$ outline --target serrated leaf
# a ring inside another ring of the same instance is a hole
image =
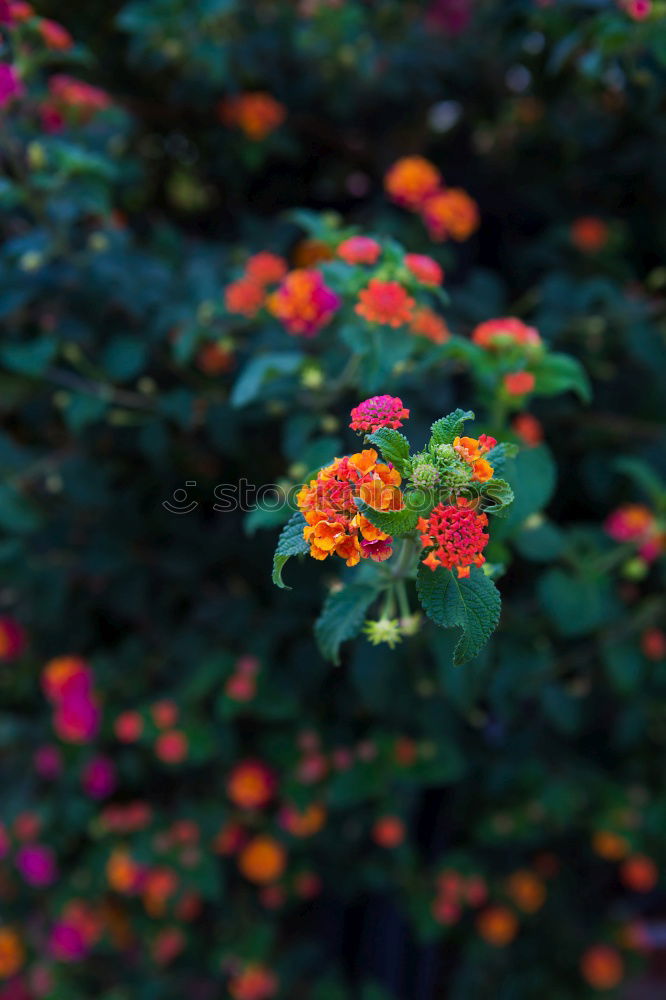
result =
[[[291,589],[282,581],[282,571],[289,558],[293,556],[307,554],[309,550],[309,546],[303,536],[303,528],[306,522],[301,512],[296,510],[285,526],[278,540],[273,562],[272,582],[281,589]]]
[[[404,535],[415,529],[419,514],[414,510],[404,508],[399,511],[378,511],[371,507],[358,497],[355,501],[361,513],[374,525],[382,531],[392,536]]]
[[[461,665],[474,657],[484,645],[498,624],[501,607],[501,600],[499,592],[492,581],[478,567],[473,567],[468,578],[458,579],[454,573],[441,567],[433,571],[421,562],[416,581],[418,595],[425,612],[436,624],[444,628],[460,627],[464,631],[455,648],[453,665]]]
[[[379,593],[378,588],[371,584],[354,583],[349,585],[338,591],[331,593],[326,600],[320,616],[315,623],[315,634],[322,656],[339,664],[339,648],[342,642],[353,637],[359,632],[369,607]]]
[[[515,457],[520,450],[517,444],[512,443],[502,442],[486,453],[485,458],[493,468],[495,473],[503,471],[508,460]]]
[[[490,503],[487,502],[483,504],[483,510],[487,513],[493,513],[497,515],[506,507],[512,503],[514,499],[513,491],[509,483],[502,479],[496,479],[494,478],[483,485],[482,493],[483,497],[490,500]]]
[[[554,395],[570,390],[576,392],[584,402],[590,402],[592,394],[589,379],[581,363],[576,359],[566,354],[555,353],[546,355],[534,371],[536,380],[535,387],[535,392],[541,395]]]
[[[367,438],[371,443],[379,448],[385,461],[392,463],[403,475],[410,453],[410,445],[408,439],[397,430],[390,428],[381,428]]]
[[[440,419],[433,424],[431,428],[431,438],[428,446],[452,443],[456,437],[461,435],[466,421],[475,419],[475,415],[473,411],[464,411],[461,409],[457,409],[450,414]]]

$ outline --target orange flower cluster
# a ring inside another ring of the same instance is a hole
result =
[[[571,242],[581,253],[597,253],[606,246],[609,236],[609,227],[605,221],[595,216],[585,216],[577,218],[572,224],[570,231]]]
[[[285,121],[286,115],[286,108],[268,93],[257,91],[241,94],[222,100],[218,106],[218,110],[221,121],[227,126],[240,128],[251,141],[262,141]]]
[[[479,227],[479,211],[475,201],[461,188],[445,188],[440,172],[431,162],[421,156],[409,156],[400,159],[390,168],[385,177],[384,184],[386,192],[392,200],[403,207],[420,214],[432,239],[436,241],[451,239],[458,241],[466,241]]]
[[[341,304],[339,296],[328,287],[319,271],[306,269],[297,269],[289,272],[276,291],[267,298],[267,308],[283,325],[289,334],[300,336],[313,337],[330,321]]]
[[[277,780],[275,774],[260,760],[248,759],[235,765],[228,778],[226,786],[227,793],[232,802],[237,806],[244,809],[254,809],[266,806],[274,796],[277,786]]]
[[[233,974],[228,983],[228,991],[233,1000],[268,1000],[276,995],[279,985],[277,977],[270,969],[257,963],[249,963],[237,972]]]
[[[488,943],[495,947],[507,947],[515,937],[518,931],[518,922],[514,913],[507,907],[500,905],[493,905],[484,910],[477,919],[477,929],[481,937]]]
[[[410,323],[410,330],[413,334],[424,337],[437,344],[444,343],[450,339],[451,334],[445,321],[431,308],[426,306],[417,308],[413,311]]]
[[[358,511],[354,498],[359,497],[370,506],[378,510],[393,511],[403,509],[403,500],[399,487],[402,478],[395,468],[378,462],[378,453],[373,449],[366,449],[359,453],[334,460],[332,464],[320,470],[318,476],[301,489],[297,497],[298,506],[305,518],[304,537],[310,546],[310,555],[322,561],[332,554],[340,555],[349,567],[358,564],[362,557],[382,562],[392,554],[392,538],[376,527]]]
[[[260,252],[250,257],[246,263],[244,271],[240,278],[228,285],[225,291],[225,305],[229,312],[251,318],[257,314],[267,301],[267,288],[280,282],[287,273],[287,265],[284,259],[278,255],[268,252]]]
[[[12,928],[6,927],[0,927],[0,979],[7,979],[15,975],[19,970],[23,964],[25,955],[23,946],[16,932]]]
[[[481,482],[486,482],[493,477],[494,469],[484,456],[497,445],[497,440],[483,433],[478,439],[467,437],[455,437],[453,444],[453,448],[461,458],[471,466],[473,470],[472,481]]]
[[[383,281],[379,279],[372,279],[365,289],[360,290],[359,301],[355,307],[356,313],[371,323],[386,325],[395,328],[410,322],[415,301],[398,281]]]

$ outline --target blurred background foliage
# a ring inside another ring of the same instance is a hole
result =
[[[664,603],[666,239],[664,180],[666,9],[658,0],[429,0],[425,2],[181,0],[26,5],[0,2],[0,315],[4,329],[0,351],[0,616],[0,768],[3,786],[0,834],[0,997],[4,1000],[168,1000],[183,997],[452,1000],[662,996],[659,929],[666,911],[663,760],[666,730]],[[282,512],[215,510],[218,483],[289,484],[355,446],[347,428],[349,408],[375,391],[397,393],[411,410],[410,435],[424,443],[430,422],[457,406],[476,409],[480,426],[522,445],[510,472],[517,499],[488,549],[505,603],[500,629],[480,656],[461,668],[451,664],[455,635],[425,625],[393,650],[358,640],[343,646],[341,667],[323,660],[312,629],[324,596],[354,575],[308,560],[287,567],[290,593],[273,589],[269,570]],[[454,336],[440,345],[404,334],[380,355],[382,386],[375,385],[360,334],[291,339],[273,318],[238,316],[224,296],[251,254],[269,249],[296,265],[315,263],[348,225],[434,257],[445,268],[448,304],[436,306]],[[469,350],[469,334],[479,322],[512,314],[538,328],[550,352],[576,357],[587,374],[498,411],[499,375]],[[434,243],[420,218],[389,202],[382,179],[396,159],[423,154],[479,205],[479,229],[467,241]],[[634,503],[654,542],[650,551],[616,527]]]

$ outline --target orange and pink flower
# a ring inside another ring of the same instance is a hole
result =
[[[329,322],[341,304],[339,296],[326,285],[319,271],[311,269],[296,269],[288,273],[277,290],[268,297],[267,304],[269,312],[276,317],[290,334],[298,336],[313,337]]]
[[[387,427],[396,429],[402,426],[402,421],[409,418],[409,410],[403,407],[401,399],[388,395],[383,395],[370,398],[360,403],[352,409],[350,428],[359,432],[371,433],[382,427]]]
[[[398,281],[383,281],[379,279],[371,279],[367,287],[361,290],[359,294],[359,300],[355,308],[355,312],[371,323],[385,325],[396,328],[410,322],[415,301]]]
[[[245,133],[246,137],[253,141],[262,141],[283,123],[286,117],[286,108],[268,93],[261,91],[252,91],[227,98],[221,101],[218,107],[220,119],[225,125],[238,128]]]
[[[537,328],[528,326],[520,320],[514,317],[504,317],[486,321],[476,326],[471,335],[472,342],[487,350],[495,350],[499,351],[518,346],[528,349],[541,348],[542,341]]]
[[[437,242],[450,238],[459,242],[466,240],[478,229],[480,221],[478,206],[468,193],[459,188],[446,188],[435,193],[424,202],[420,209],[423,220],[432,239]]]
[[[347,239],[340,244],[337,249],[337,255],[347,263],[354,265],[357,264],[363,264],[372,265],[376,263],[381,253],[381,246],[377,241],[369,237],[359,236],[354,236]]]
[[[422,156],[415,155],[401,158],[393,164],[386,174],[384,181],[385,189],[391,199],[397,204],[412,210],[418,210],[427,198],[437,191],[442,181],[441,174],[433,164]]]
[[[488,523],[487,515],[478,513],[466,498],[458,497],[456,505],[439,503],[427,518],[420,518],[417,526],[421,536],[421,542],[428,554],[422,562],[432,570],[442,567],[449,570],[456,569],[458,578],[469,577],[471,565],[480,566],[486,561],[482,553],[490,538],[484,531]]]
[[[442,284],[444,277],[444,272],[438,262],[428,255],[409,253],[405,255],[405,264],[408,269],[418,280],[424,284],[437,286]]]

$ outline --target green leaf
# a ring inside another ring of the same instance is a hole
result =
[[[241,372],[232,390],[230,400],[233,407],[239,408],[248,404],[257,398],[265,384],[270,380],[280,376],[293,374],[301,365],[304,355],[300,352],[271,352],[253,358]]]
[[[429,444],[429,448],[439,444],[451,444],[456,437],[461,435],[466,421],[475,419],[475,415],[473,411],[464,411],[461,409],[456,409],[455,411],[432,424],[431,431],[431,438]]]
[[[524,558],[538,562],[549,562],[560,557],[566,546],[566,538],[561,530],[553,523],[537,515],[534,519],[528,519],[519,534],[515,537],[514,542],[517,550]]]
[[[507,461],[506,474],[512,484],[515,496],[513,504],[508,514],[506,523],[512,528],[520,524],[532,514],[539,511],[546,506],[552,495],[556,484],[556,470],[550,451],[544,444],[537,447],[521,450],[515,459]]]
[[[368,505],[358,497],[354,500],[362,514],[376,527],[390,535],[395,536],[404,535],[415,529],[419,514],[415,511],[407,508],[398,511],[378,511]]]
[[[136,336],[120,335],[111,340],[103,350],[101,360],[105,371],[111,379],[122,382],[135,378],[142,371],[147,359],[147,343]]]
[[[628,457],[621,457],[614,463],[617,470],[630,478],[638,487],[642,489],[655,506],[662,507],[666,504],[666,482],[645,462],[639,459]]]
[[[315,634],[322,656],[339,664],[339,647],[342,642],[355,636],[361,628],[368,609],[379,593],[379,589],[373,584],[354,583],[328,595],[320,616],[315,624]]]
[[[272,578],[273,583],[281,589],[291,589],[282,581],[282,571],[286,563],[291,556],[307,554],[309,550],[309,546],[303,536],[303,528],[306,522],[301,512],[297,510],[286,524],[279,538],[274,556]]]
[[[592,395],[591,386],[587,375],[579,360],[565,354],[547,354],[534,370],[534,374],[536,379],[535,392],[541,395],[556,395],[570,390],[576,392],[584,402],[590,402]]]
[[[498,624],[501,607],[501,600],[499,592],[492,581],[478,567],[472,567],[469,578],[457,579],[454,573],[441,567],[433,571],[422,563],[418,570],[416,583],[418,595],[426,614],[438,625],[444,628],[460,627],[464,631],[455,648],[453,665],[463,664],[475,656],[484,645]]]
[[[513,443],[502,442],[497,445],[484,456],[493,468],[495,473],[502,472],[508,460],[516,457],[519,451],[519,446]]]
[[[496,479],[494,478],[483,485],[482,492],[483,497],[490,499],[490,504],[486,503],[483,506],[484,512],[498,514],[506,507],[513,502],[514,498],[513,491],[509,483],[502,479]]]
[[[390,428],[381,428],[369,436],[368,440],[379,448],[385,461],[393,464],[401,474],[404,474],[410,453],[410,444],[406,437],[397,430]]]
[[[27,376],[36,376],[43,373],[55,356],[57,348],[57,342],[52,338],[44,338],[27,343],[6,343],[0,350],[0,361],[8,370]]]
[[[569,637],[583,635],[592,631],[609,620],[616,611],[616,603],[611,593],[609,580],[601,578],[585,579],[559,569],[552,569],[538,581],[537,590],[540,601],[544,609],[560,634]]]

